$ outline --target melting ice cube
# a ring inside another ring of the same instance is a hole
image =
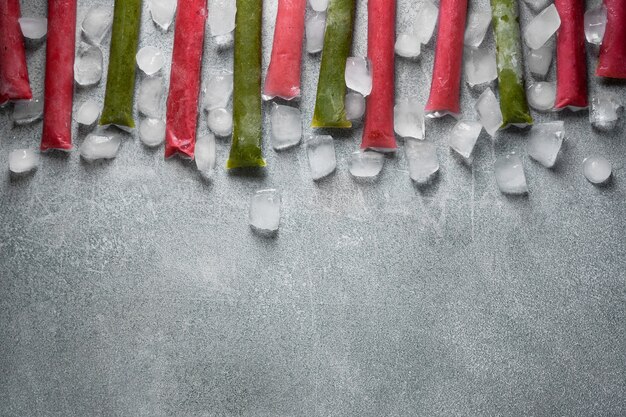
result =
[[[23,35],[26,39],[35,40],[39,40],[43,38],[47,33],[47,18],[27,17],[22,17],[18,19],[21,29]]]
[[[453,128],[449,141],[450,147],[463,158],[466,162],[470,162],[471,160],[473,150],[483,127],[480,122],[474,121],[469,121],[461,120]]]
[[[309,0],[309,3],[311,7],[314,11],[319,12],[326,11],[328,7],[329,0]]]
[[[464,45],[477,48],[483,41],[492,18],[492,15],[490,11],[473,11],[468,14],[464,38]]]
[[[163,79],[160,77],[147,77],[142,80],[139,87],[137,102],[137,107],[139,112],[151,118],[157,118],[161,116],[161,104],[164,91]]]
[[[214,74],[209,77],[206,83],[204,90],[203,106],[205,110],[209,111],[220,107],[225,108],[229,103],[233,90],[233,73],[228,71],[223,71]]]
[[[20,174],[29,172],[35,169],[37,166],[39,158],[37,153],[30,149],[20,149],[9,152],[9,171],[15,174]]]
[[[323,48],[326,20],[326,12],[313,12],[306,20],[305,28],[306,38],[306,49],[308,53],[312,54],[320,52]]]
[[[556,97],[556,83],[552,82],[536,82],[527,87],[527,92],[528,104],[536,110],[541,111],[547,111],[554,108]]]
[[[166,125],[164,121],[159,119],[146,118],[141,121],[139,125],[139,137],[143,144],[149,147],[155,147],[160,145],[164,142],[165,138]]]
[[[527,149],[529,156],[547,168],[553,167],[556,161],[563,142],[564,134],[564,121],[554,121],[545,123],[536,123],[531,129]]]
[[[275,104],[272,109],[270,118],[271,126],[271,131],[272,145],[275,150],[280,150],[289,148],[299,144],[302,136],[302,130],[301,113],[298,108],[289,106]]]
[[[526,194],[528,190],[522,162],[521,158],[517,154],[511,153],[497,157],[495,164],[495,176],[497,184],[501,192],[507,194]]]
[[[85,18],[82,23],[81,29],[84,36],[88,42],[93,45],[100,45],[104,39],[112,25],[113,15],[113,9],[109,6],[96,5],[90,8]]]
[[[198,170],[205,175],[209,175],[214,170],[216,163],[216,149],[215,138],[213,134],[210,134],[199,137],[196,141],[194,155],[195,162]]]
[[[43,100],[37,99],[33,99],[31,100],[19,100],[14,102],[12,116],[13,123],[17,125],[29,124],[38,120],[43,116],[44,106]]]
[[[76,82],[81,86],[90,86],[98,84],[102,77],[103,57],[100,48],[95,46],[91,46],[82,50],[81,50],[76,58],[74,66],[74,77]]]
[[[421,45],[420,40],[416,34],[410,33],[400,33],[397,38],[395,44],[395,53],[399,56],[409,58],[416,58],[420,55],[421,51]]]
[[[404,145],[406,156],[408,163],[410,178],[418,184],[424,184],[429,182],[439,170],[439,164],[436,147],[433,143],[423,140],[419,140],[407,138]]]
[[[210,111],[207,118],[207,123],[210,130],[217,136],[221,137],[225,137],[231,135],[233,126],[233,122],[232,115],[230,111],[224,108],[217,108]]]
[[[499,104],[493,92],[490,88],[487,88],[481,95],[476,102],[475,107],[481,123],[489,135],[493,137],[496,133],[503,123],[503,118]]]
[[[592,156],[587,158],[583,162],[583,173],[587,180],[594,184],[602,184],[606,183],[610,179],[612,171],[612,167],[610,163],[606,158],[599,156]]]
[[[366,106],[365,98],[359,93],[355,92],[351,92],[346,94],[345,99],[345,105],[346,115],[347,119],[353,121],[358,120],[362,118],[365,112]]]
[[[97,120],[100,115],[101,110],[100,105],[96,102],[90,99],[88,99],[82,104],[76,113],[75,119],[77,123],[81,125],[88,126],[92,126]]]
[[[437,23],[439,9],[431,0],[425,0],[418,8],[417,15],[413,27],[413,32],[418,38],[422,44],[427,44],[431,39]]]
[[[545,45],[537,49],[530,49],[527,59],[528,65],[532,75],[537,78],[544,79],[548,72],[554,55],[554,44],[548,41]]]
[[[594,128],[603,131],[609,131],[614,129],[617,125],[621,114],[622,106],[615,96],[606,93],[592,98],[589,115],[590,122]]]
[[[320,136],[310,136],[305,143],[308,157],[311,176],[313,180],[318,180],[331,174],[336,169],[336,158],[333,137],[326,135]]]
[[[274,189],[258,190],[252,197],[249,210],[249,221],[251,228],[255,231],[263,234],[270,233],[274,233],[279,229],[280,219],[280,212],[281,200],[280,193]]]
[[[601,44],[604,36],[607,20],[607,11],[603,4],[602,6],[587,10],[584,16],[584,29],[587,42],[597,45]]]
[[[532,49],[537,49],[544,45],[554,34],[559,29],[561,22],[558,12],[554,4],[551,4],[534,18],[531,21],[527,26],[524,32],[524,37],[527,45]]]
[[[394,129],[397,134],[402,137],[407,138],[424,139],[425,122],[424,121],[424,108],[417,98],[399,99],[394,108]]]
[[[465,48],[464,53],[464,66],[467,83],[472,87],[490,83],[497,78],[497,69],[495,52],[485,48],[476,49],[472,48]]]
[[[236,7],[236,0],[209,0],[209,8],[208,21],[212,36],[217,36],[229,34],[235,29],[235,21],[237,8]]]
[[[346,86],[352,90],[358,92],[364,96],[368,96],[371,92],[372,88],[372,66],[371,62],[368,58],[360,57],[348,57],[345,70],[345,78]]]
[[[162,30],[167,31],[172,23],[176,12],[177,4],[177,0],[149,0],[149,7],[153,21],[159,26]]]
[[[121,142],[119,135],[104,131],[98,131],[88,135],[80,147],[80,154],[86,161],[91,162],[101,159],[110,159],[115,158],[119,149]]]
[[[384,155],[380,153],[371,151],[358,151],[351,154],[349,169],[352,176],[359,178],[372,178],[378,175],[382,170],[384,163]]]
[[[139,50],[136,56],[136,61],[138,66],[145,74],[150,76],[155,74],[162,69],[165,64],[165,58],[162,52],[158,48],[150,46],[146,46]]]

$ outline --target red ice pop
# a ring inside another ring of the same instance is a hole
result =
[[[467,10],[467,0],[441,0],[439,13],[435,60],[430,93],[428,101],[424,111],[431,117],[441,117],[449,114],[457,117],[460,113],[460,90],[464,35]]]
[[[289,100],[300,96],[301,66],[306,0],[279,0],[271,58],[264,85],[263,93],[264,99],[268,100],[277,97]]]
[[[555,4],[561,20],[561,25],[557,33],[557,92],[555,105],[556,109],[568,108],[576,110],[588,107],[586,54],[585,49],[584,20],[584,0],[555,0]]]
[[[67,150],[72,148],[72,110],[74,79],[75,37],[76,27],[76,0],[48,0],[48,32],[47,36],[43,133],[41,143],[41,150],[58,149]]]
[[[200,87],[200,76],[205,26],[205,22],[208,16],[206,0],[179,0],[175,25],[174,45],[170,79],[170,88],[167,103],[165,157],[170,157],[177,153],[192,158],[194,154],[198,111],[198,99]]]
[[[368,56],[372,62],[373,76],[372,91],[367,100],[366,116],[361,146],[362,149],[374,149],[380,151],[394,151],[397,147],[394,132],[393,122],[394,114],[394,71],[395,59],[394,54],[395,32],[395,1],[383,0],[368,0]]]
[[[600,51],[599,60],[596,72],[597,76],[613,78],[626,78],[626,0],[604,0],[604,4],[607,10],[607,22],[606,29]]]
[[[21,14],[19,0],[0,0],[0,106],[11,100],[27,100],[32,99],[32,92],[30,87],[26,61],[23,36],[18,20]]]

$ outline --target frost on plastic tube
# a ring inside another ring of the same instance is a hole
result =
[[[607,10],[607,21],[606,28],[600,51],[598,65],[596,71],[597,76],[612,78],[626,78],[626,1],[622,0],[604,0],[604,4]]]
[[[270,62],[264,85],[263,98],[267,100],[278,97],[288,100],[300,97],[301,68],[306,0],[280,0],[278,4],[278,12],[275,27],[274,38]]]
[[[29,100],[33,98],[30,86],[25,56],[24,41],[18,19],[20,18],[20,4],[19,0],[1,0],[0,6],[0,106],[5,104],[11,100]]]

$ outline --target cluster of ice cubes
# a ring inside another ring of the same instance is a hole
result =
[[[560,17],[554,4],[550,4],[529,22],[524,31],[524,38],[528,46],[532,49],[537,49],[543,46],[556,32],[559,28],[561,23]]]
[[[139,69],[149,76],[155,75],[157,73],[162,69],[166,61],[164,56],[160,49],[152,46],[145,46],[138,51],[136,55],[136,61]]]
[[[91,46],[81,49],[76,57],[74,65],[74,78],[77,84],[84,87],[98,84],[102,78],[103,66],[103,57],[101,49],[96,46]]]
[[[437,23],[438,15],[439,11],[436,5],[430,0],[426,0],[418,6],[416,18],[413,22],[411,29],[405,32],[401,32],[397,37],[394,49],[397,55],[409,58],[415,58],[419,56],[421,49],[421,45],[429,43]]]
[[[350,174],[357,178],[374,178],[381,172],[384,165],[384,155],[380,153],[372,151],[365,151],[361,150],[351,154],[350,158],[349,169]]]
[[[311,176],[312,180],[319,180],[331,174],[336,168],[336,156],[335,152],[334,141],[332,137],[328,135],[321,135],[317,136],[313,135],[307,138],[305,144]]]
[[[88,135],[80,146],[80,154],[82,158],[89,162],[105,159],[113,159],[117,155],[121,142],[120,136],[117,134],[109,130],[99,130]]]
[[[583,161],[583,173],[587,180],[596,185],[601,185],[608,182],[612,173],[612,167],[610,162],[606,158],[599,156],[590,156]]]
[[[483,127],[481,123],[476,121],[470,121],[460,120],[454,127],[451,132],[449,142],[450,148],[456,152],[467,163],[472,163],[472,154],[477,141]]]
[[[497,99],[491,88],[487,88],[479,97],[475,105],[475,109],[482,125],[490,136],[495,136],[496,132],[502,127],[503,121],[503,117],[498,100]]]
[[[271,133],[272,147],[276,150],[284,150],[295,146],[300,143],[302,136],[302,128],[301,113],[298,108],[284,105],[273,104],[270,117]]]
[[[548,111],[554,108],[556,97],[556,82],[536,82],[527,87],[527,97],[529,105],[536,110],[541,111]]]
[[[34,41],[38,41],[42,39],[46,36],[47,32],[47,18],[31,17],[22,17],[18,19],[21,29],[23,36],[28,40]]]
[[[258,191],[252,196],[249,209],[249,224],[254,231],[263,235],[273,235],[278,231],[280,222],[281,200],[280,193],[275,189],[267,189]]]
[[[14,124],[19,125],[29,124],[38,120],[43,116],[44,106],[43,100],[35,98],[31,100],[18,100],[14,102],[11,118]]]
[[[37,168],[39,157],[38,153],[30,149],[20,149],[9,152],[9,169],[11,173],[16,174],[24,174],[32,171]]]
[[[323,48],[326,22],[326,13],[322,11],[311,13],[307,18],[305,24],[306,46],[306,50],[309,54],[313,54],[321,52]]]
[[[601,131],[609,131],[615,129],[620,119],[622,111],[622,106],[621,104],[614,95],[605,93],[592,98],[590,107],[589,116],[590,122],[593,127]]]
[[[494,171],[496,182],[501,192],[505,194],[512,194],[516,195],[528,193],[528,189],[522,161],[520,157],[514,153],[509,153],[498,157],[495,162]]]
[[[89,9],[86,16],[82,22],[81,29],[83,36],[88,43],[97,46],[101,44],[112,26],[113,14],[113,10],[111,6],[96,5]]]
[[[79,125],[88,126],[93,126],[96,122],[101,113],[101,109],[100,105],[96,102],[90,99],[88,99],[81,105],[75,115],[75,120]]]
[[[424,107],[417,98],[405,98],[397,101],[394,110],[394,129],[397,134],[404,138],[424,139],[425,125]]]
[[[177,0],[149,0],[148,6],[153,20],[162,30],[167,31],[173,22],[176,11],[177,5]]]
[[[564,135],[564,121],[552,121],[554,122],[538,123],[531,128],[527,146],[527,152],[530,157],[542,165],[548,168],[552,168],[555,164],[563,143]]]
[[[587,42],[596,45],[600,45],[603,39],[607,22],[607,11],[604,5],[587,10],[584,16],[584,29]]]

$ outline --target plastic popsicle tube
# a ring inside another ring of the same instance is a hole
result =
[[[607,10],[607,23],[605,32],[600,51],[598,65],[596,71],[597,76],[612,78],[626,78],[626,1],[622,0],[604,0],[604,4]]]
[[[32,99],[32,92],[30,86],[25,53],[24,42],[18,19],[20,18],[21,13],[19,0],[2,0],[0,3],[0,46],[0,89],[0,106],[11,100],[28,100]]]

